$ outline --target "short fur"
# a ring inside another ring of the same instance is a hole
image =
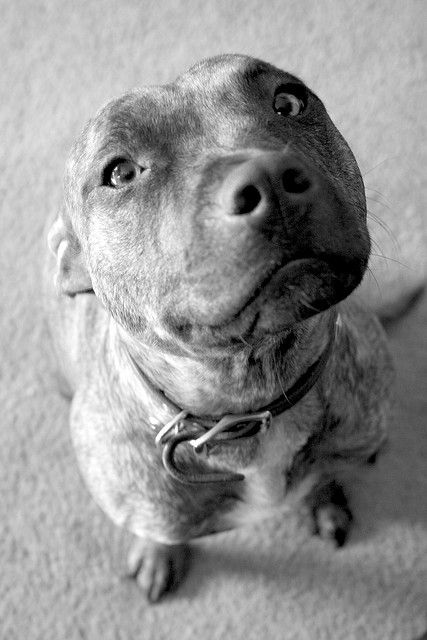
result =
[[[130,555],[129,566],[152,601],[178,581],[185,568],[186,542],[195,537],[232,527],[277,509],[289,498],[308,500],[318,532],[343,543],[352,517],[335,475],[346,465],[367,462],[385,440],[392,370],[384,334],[377,320],[347,298],[363,277],[369,255],[364,188],[354,156],[329,118],[320,100],[298,79],[263,62],[243,56],[226,55],[201,62],[170,85],[138,89],[108,103],[87,125],[72,152],[66,171],[64,207],[48,233],[53,257],[48,265],[47,298],[52,335],[62,375],[72,396],[71,431],[81,471],[95,500],[116,523],[131,530],[142,540]],[[181,446],[180,464],[199,469],[224,468],[245,474],[243,483],[183,485],[167,474],[154,441],[156,431],[181,407],[201,417],[254,411],[284,393],[324,351],[337,316],[337,332],[331,356],[319,381],[296,406],[275,418],[268,433],[222,448],[205,460]],[[296,85],[305,94],[306,108],[296,117],[279,115],[273,108],[275,91]],[[106,169],[115,158],[127,158],[145,170],[122,189],[111,188],[106,180]],[[284,171],[302,171],[310,186],[302,196],[283,187]],[[235,212],[246,185],[256,187],[261,202]],[[137,375],[128,354],[137,362],[144,375]]]

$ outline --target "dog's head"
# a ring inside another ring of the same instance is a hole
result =
[[[108,103],[88,124],[74,148],[66,170],[66,207],[51,234],[51,245],[57,254],[57,281],[61,290],[70,295],[92,288],[112,315],[132,334],[150,343],[165,339],[198,350],[232,345],[240,340],[250,344],[287,330],[290,326],[341,301],[359,284],[367,265],[370,244],[367,230],[364,190],[359,170],[350,149],[330,120],[322,103],[300,80],[268,64],[245,56],[227,55],[202,61],[170,85],[138,89]]]

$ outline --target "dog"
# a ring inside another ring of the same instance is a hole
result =
[[[115,523],[136,535],[127,566],[150,601],[156,601],[180,582],[188,568],[188,541],[262,518],[286,505],[302,505],[312,517],[314,532],[340,546],[345,543],[353,519],[340,478],[347,468],[360,468],[373,461],[385,442],[394,370],[381,324],[350,297],[367,270],[370,248],[363,181],[352,152],[331,121],[320,99],[299,79],[264,62],[243,55],[224,55],[201,61],[171,84],[137,89],[109,102],[90,120],[74,146],[66,169],[64,205],[48,233],[47,311],[62,386],[72,398],[70,417],[72,438],[81,472],[95,501]]]

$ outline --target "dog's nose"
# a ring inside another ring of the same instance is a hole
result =
[[[273,152],[263,154],[257,157],[249,159],[233,167],[225,179],[221,189],[222,201],[226,214],[233,216],[244,216],[253,226],[262,227],[275,221],[279,215],[289,207],[304,207],[312,198],[316,180],[312,171],[304,165],[302,161],[294,155]]]

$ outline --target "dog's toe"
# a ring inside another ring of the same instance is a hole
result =
[[[189,555],[189,548],[186,544],[169,545],[137,539],[132,546],[128,555],[128,575],[134,578],[149,601],[153,603],[159,601],[163,595],[177,587],[185,576],[188,567]]]
[[[323,539],[332,542],[338,547],[342,547],[346,541],[350,530],[353,518],[344,492],[340,484],[335,481],[331,481],[315,487],[308,499],[314,523],[314,533]]]
[[[331,541],[338,547],[342,547],[346,541],[351,527],[352,516],[349,509],[335,504],[331,503],[319,506],[314,512],[315,528],[315,533],[325,540]]]

